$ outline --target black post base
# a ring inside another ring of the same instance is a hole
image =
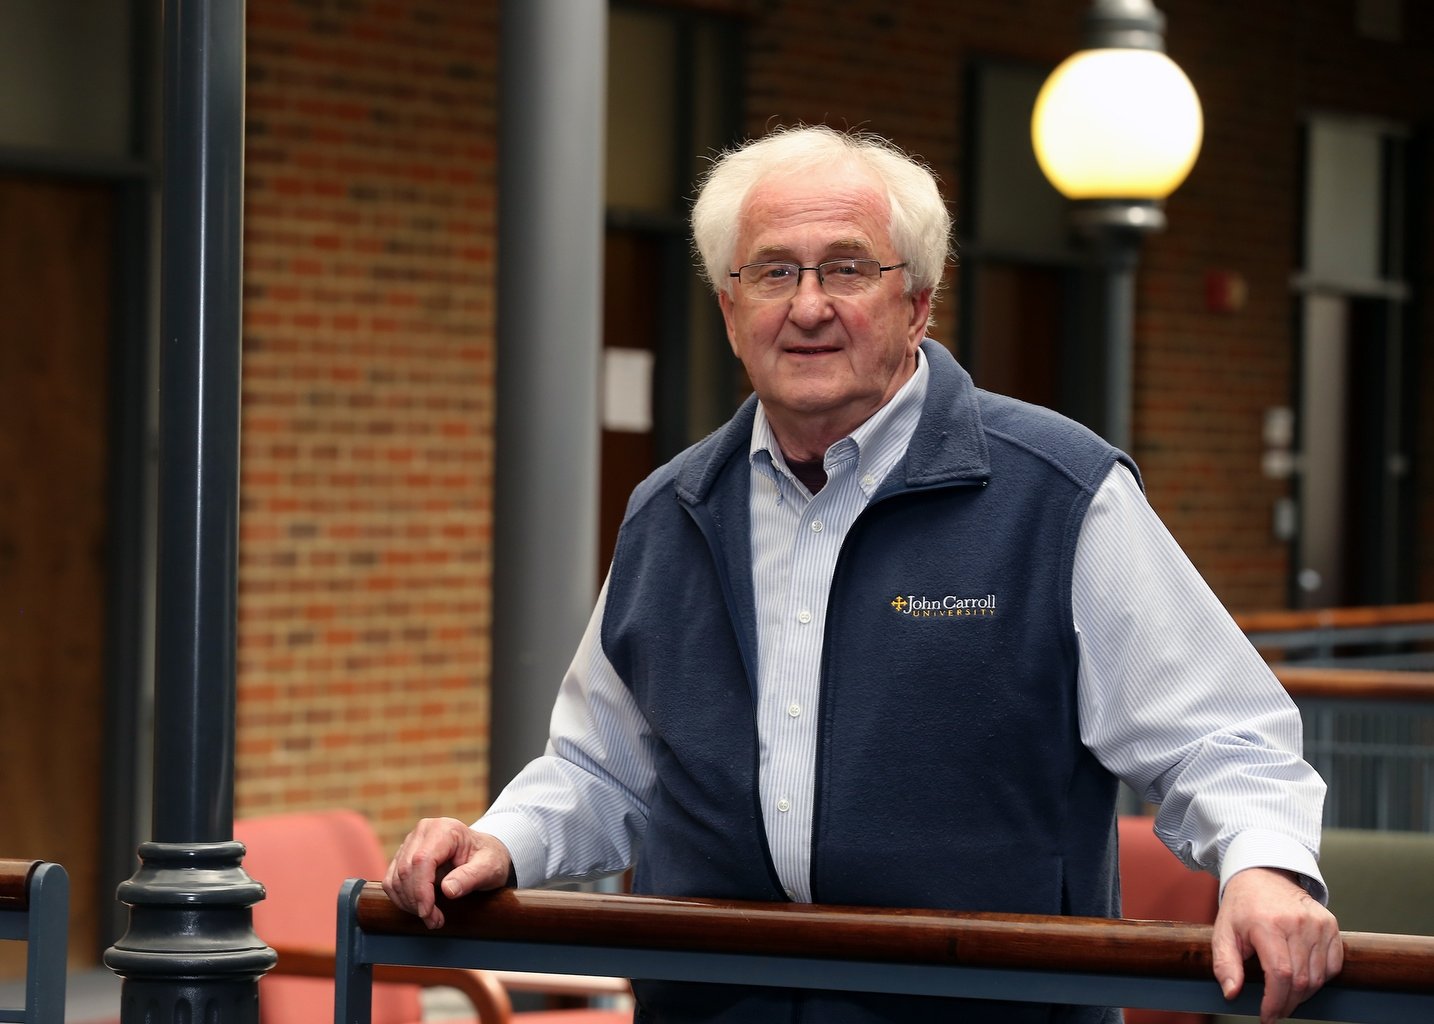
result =
[[[141,866],[133,877],[119,886],[118,899],[130,907],[129,930],[104,954],[104,964],[123,978],[121,1024],[258,1024],[258,979],[276,963],[277,955],[253,932],[251,907],[264,898],[264,888],[242,870],[243,845],[237,842],[203,844],[144,843],[139,848]]]
[[[223,1022],[227,1024],[257,1024],[259,1008],[256,978],[246,982],[194,981],[155,982],[126,979],[122,987],[120,1021],[124,1024],[192,1024],[196,1022]]]

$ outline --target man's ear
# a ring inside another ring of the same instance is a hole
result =
[[[913,349],[917,346],[924,337],[930,316],[934,289],[928,288],[911,295],[912,306],[908,329]]]

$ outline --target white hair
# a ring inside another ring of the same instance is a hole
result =
[[[743,207],[753,187],[770,176],[844,164],[872,172],[883,186],[889,210],[888,234],[901,259],[906,261],[905,280],[907,293],[939,288],[950,251],[951,216],[940,193],[936,176],[928,167],[880,136],[864,132],[841,132],[826,126],[791,126],[719,154],[701,180],[699,193],[691,214],[694,247],[705,276],[715,292],[729,292]]]

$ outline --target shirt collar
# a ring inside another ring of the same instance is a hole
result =
[[[850,457],[849,450],[854,448],[858,459],[857,472],[859,484],[868,498],[904,453],[916,428],[923,406],[929,373],[926,359],[918,349],[915,369],[912,375],[889,401],[848,435],[828,448],[824,462],[830,468],[835,461]],[[795,480],[786,464],[762,404],[758,402],[752,429],[749,458],[753,467]]]

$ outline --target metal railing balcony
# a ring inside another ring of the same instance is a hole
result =
[[[661,898],[538,890],[501,890],[443,902],[445,925],[435,931],[392,905],[378,884],[351,879],[339,895],[336,1024],[369,1024],[373,965],[382,964],[637,977],[652,979],[1040,1002],[1257,1014],[1263,979],[1254,966],[1239,997],[1226,1002],[1212,975],[1209,926],[1163,922]],[[1434,1019],[1434,937],[1345,932],[1345,966],[1342,974],[1300,1007],[1295,1019],[1395,1024]]]

